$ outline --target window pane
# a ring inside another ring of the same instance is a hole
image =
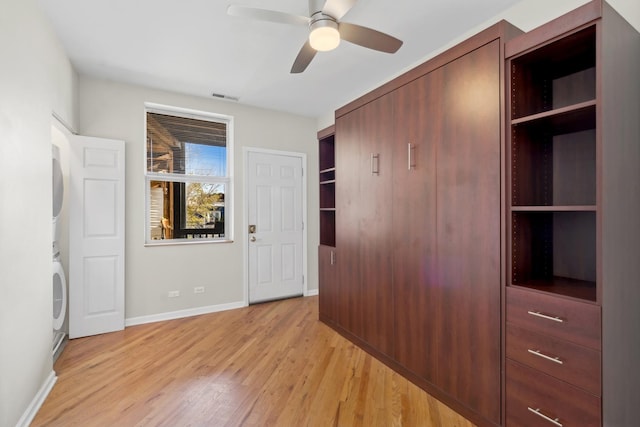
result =
[[[213,176],[226,176],[227,123],[189,118],[156,113],[147,112],[147,172]]]
[[[189,175],[212,176],[226,176],[226,147],[211,146],[192,143],[187,143],[185,146],[185,173]]]
[[[149,232],[150,240],[193,239],[222,239],[226,238],[225,217],[225,194],[226,186],[222,183],[159,181],[149,181],[150,189]]]
[[[224,215],[224,184],[199,183],[185,183],[186,197],[186,203],[185,228],[190,229],[204,228],[209,229],[214,229],[217,222],[222,222]]]

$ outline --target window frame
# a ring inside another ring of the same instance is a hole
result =
[[[233,170],[234,160],[234,116],[146,102],[145,101],[143,115],[144,130],[143,157],[144,185],[145,189],[144,229],[144,241],[146,246],[184,245],[216,243],[228,243],[233,242],[234,232],[234,206],[233,202],[234,186]],[[215,176],[193,175],[149,172],[147,165],[147,113],[161,114],[226,124],[227,129],[226,136],[226,176]],[[150,213],[151,209],[151,181],[158,181],[172,183],[207,183],[224,185],[224,199],[225,233],[224,237],[212,238],[179,238],[155,240],[151,239]]]

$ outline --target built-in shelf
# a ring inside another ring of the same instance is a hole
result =
[[[510,106],[511,117],[509,152],[510,196],[509,235],[511,258],[510,285],[591,301],[597,301],[596,268],[597,222],[598,204],[596,187],[597,167],[597,122],[595,26],[590,26],[575,33],[510,60]]]
[[[319,209],[320,215],[320,244],[327,246],[335,246],[335,219],[336,215],[335,202],[336,169],[335,166],[335,140],[333,128],[328,128],[318,133],[319,155],[319,199],[320,205]]]
[[[545,112],[551,112],[551,116],[556,115],[566,106],[571,110],[582,104],[594,102],[596,98],[595,72],[596,62],[596,26],[589,26],[566,37],[514,58],[510,60],[511,82],[512,87],[510,108],[512,119],[531,118]]]
[[[512,206],[511,210],[515,212],[595,212],[597,208],[595,205],[573,205],[559,206],[551,205],[549,206]]]
[[[577,132],[588,129],[594,129],[596,120],[596,100],[590,100],[588,101],[559,108],[515,119],[510,123],[513,125],[523,125],[544,127],[555,135]]]
[[[507,142],[505,146],[506,223],[505,258],[506,267],[503,333],[503,424],[508,426],[559,425],[594,426],[635,425],[640,417],[640,405],[631,404],[627,397],[640,395],[640,377],[636,368],[640,353],[637,328],[640,296],[638,255],[640,251],[640,199],[634,186],[640,182],[638,77],[640,73],[640,34],[605,1],[593,0],[505,45]]]
[[[546,280],[531,280],[514,284],[512,286],[524,288],[557,295],[561,295],[587,301],[596,302],[597,298],[596,283],[589,281],[584,281],[561,277],[553,277]]]

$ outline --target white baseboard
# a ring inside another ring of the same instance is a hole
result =
[[[170,312],[156,314],[154,315],[142,316],[125,319],[125,326],[132,326],[162,321],[171,320],[188,317],[217,312],[240,308],[248,306],[245,302],[236,302],[232,303],[208,306]],[[318,295],[318,289],[311,289],[313,290],[308,290],[304,296],[314,296]]]
[[[31,423],[42,405],[52,389],[57,380],[57,377],[54,371],[52,370],[47,378],[40,388],[16,425],[16,427],[28,427]]]
[[[232,303],[208,306],[170,312],[156,314],[154,315],[142,316],[125,319],[125,326],[131,326],[176,319],[200,315],[246,307],[246,303],[242,302],[236,302]]]

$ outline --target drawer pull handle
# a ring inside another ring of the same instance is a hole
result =
[[[563,364],[563,361],[557,357],[554,357],[546,355],[537,350],[528,349],[528,352],[535,355],[548,360],[559,364]]]
[[[563,323],[565,321],[564,320],[560,318],[555,316],[551,316],[543,314],[537,311],[528,311],[528,314],[545,319],[554,321],[559,323]]]
[[[528,406],[528,410],[533,413],[559,427],[564,427],[562,426],[564,425],[559,422],[559,418],[554,419],[542,413],[539,408],[534,409]]]

